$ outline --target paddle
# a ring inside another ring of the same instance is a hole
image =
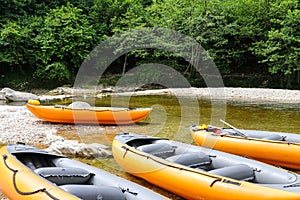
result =
[[[247,137],[247,135],[243,132],[240,130],[236,128],[230,124],[220,119],[220,123],[221,122],[233,129],[237,132],[238,132],[240,136]]]

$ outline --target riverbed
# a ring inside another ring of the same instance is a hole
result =
[[[190,90],[189,95],[178,95],[164,92],[159,94],[145,95],[135,95],[103,96],[100,98],[88,97],[84,97],[74,99],[84,101],[96,106],[112,106],[145,107],[150,107],[153,109],[149,116],[143,121],[132,125],[112,126],[66,125],[54,124],[38,119],[30,113],[22,103],[18,105],[0,105],[0,139],[2,143],[8,143],[23,142],[29,144],[37,145],[42,148],[49,146],[53,141],[66,139],[71,140],[76,140],[86,143],[91,143],[95,142],[106,145],[110,147],[113,139],[115,135],[121,132],[130,132],[167,138],[187,143],[194,144],[188,129],[189,125],[203,123],[224,126],[220,121],[220,118],[240,129],[248,129],[300,133],[300,102],[295,98],[291,101],[283,102],[270,99],[251,100],[241,97],[230,100],[197,98]],[[173,199],[180,199],[180,198],[130,175],[124,172],[115,162],[112,158],[104,158],[106,159],[81,160],[110,172],[139,183]],[[53,102],[43,102],[44,105],[62,104],[67,106],[73,99],[66,99],[65,100]],[[277,93],[269,93],[275,96]]]

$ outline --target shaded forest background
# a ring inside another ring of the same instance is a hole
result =
[[[159,0],[76,0],[69,1],[62,0],[0,0],[0,87],[10,87],[23,90],[31,88],[51,88],[65,84],[72,84],[80,65],[92,49],[107,38],[117,33],[141,27],[163,27],[177,31],[193,38],[202,45],[214,60],[224,79],[225,86],[248,87],[263,87],[300,89],[300,16],[298,0]],[[117,59],[106,71],[106,84],[111,84],[127,70],[143,63],[159,63],[168,65],[179,71],[196,87],[205,86],[200,75],[182,59],[168,52],[152,49],[144,49],[145,50],[131,52]]]

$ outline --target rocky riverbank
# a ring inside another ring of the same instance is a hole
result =
[[[111,87],[107,88],[89,89],[66,87],[60,87],[43,94],[37,95],[25,92],[14,91],[8,88],[3,88],[0,92],[0,100],[17,101],[24,102],[30,99],[37,99],[41,101],[61,100],[78,96],[87,96],[99,98],[103,96],[121,96],[162,95],[172,95],[188,97],[195,97],[199,99],[211,99],[215,100],[238,101],[268,102],[289,103],[300,103],[300,90],[273,89],[261,88],[233,88],[229,87],[219,88],[170,88],[164,89],[142,90],[139,88],[125,88],[117,87],[119,88]]]
[[[41,146],[45,146],[50,145],[51,142],[58,141],[62,141],[63,138],[55,135],[56,131],[63,125],[51,125],[46,122],[41,121],[34,117],[25,106],[8,106],[2,105],[0,108],[0,142],[6,144],[11,143],[22,142],[28,144],[40,144]]]
[[[128,95],[132,96],[149,95],[172,95],[188,97],[195,97],[199,99],[223,100],[230,101],[255,102],[259,103],[261,102],[296,103],[300,103],[300,90],[291,90],[277,89],[255,88],[228,88],[173,88],[153,90],[137,91],[133,91],[117,93],[111,93],[111,95]]]
[[[83,157],[87,158],[92,157],[107,157],[111,156],[111,153],[106,146],[99,144],[88,144],[80,143],[75,140],[66,140],[60,136],[56,135],[57,131],[64,129],[69,129],[76,128],[72,125],[58,124],[52,124],[38,119],[24,106],[6,106],[2,105],[0,108],[0,143],[5,144],[21,142],[30,145],[35,145],[41,148],[47,148],[47,150],[53,152],[71,156]]]

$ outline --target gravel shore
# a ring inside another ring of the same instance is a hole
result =
[[[64,138],[54,135],[57,131],[62,125],[55,125],[39,120],[31,114],[29,110],[24,106],[8,106],[2,105],[0,108],[0,142],[6,144],[11,143],[22,142],[28,144],[38,144],[42,146],[48,146],[51,142],[56,141],[60,141]]]
[[[229,88],[231,87],[223,88],[195,88],[173,88],[153,90],[138,91],[132,92],[112,93],[112,95],[129,95],[133,96],[148,95],[172,95],[190,97],[195,97],[199,99],[206,99],[223,100],[230,101],[251,102],[255,102],[259,103],[261,102],[296,103],[300,103],[300,90],[271,89],[259,88]]]

